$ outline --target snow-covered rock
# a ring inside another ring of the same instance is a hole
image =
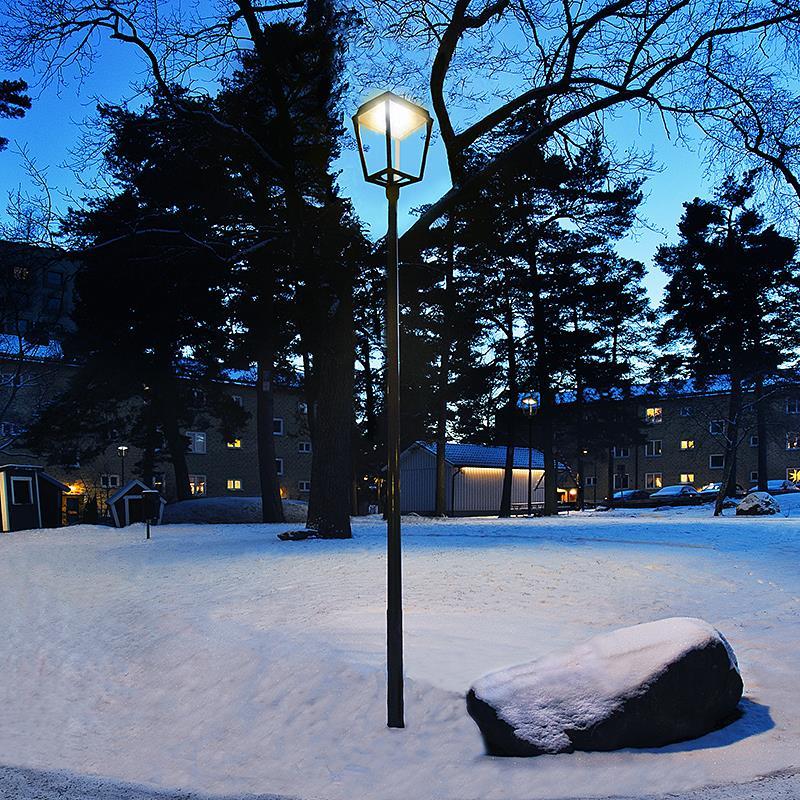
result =
[[[779,504],[772,495],[766,492],[752,492],[741,500],[736,509],[736,515],[761,516],[772,515],[780,513],[781,509]]]
[[[467,710],[479,726],[489,755],[526,756],[582,750],[610,750],[628,747],[657,747],[706,734],[734,718],[743,687],[735,657],[727,641],[712,625],[700,619],[679,617],[633,626],[597,636],[569,650],[486,675],[474,683],[467,696]]]
[[[262,522],[261,497],[233,496],[230,497],[200,497],[168,504],[165,508],[163,518],[164,524],[189,523],[211,524],[256,523]],[[305,522],[307,514],[307,503],[296,500],[282,500],[285,522]]]

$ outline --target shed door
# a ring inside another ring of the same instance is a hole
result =
[[[125,502],[127,507],[127,524],[144,521],[144,516],[143,501],[141,496],[130,496],[125,498]]]
[[[30,529],[39,527],[39,521],[35,483],[32,476],[18,476],[10,475],[9,480],[9,490],[10,526],[11,530],[19,530]]]

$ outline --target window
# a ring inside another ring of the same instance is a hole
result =
[[[684,417],[688,417],[692,415],[692,406],[682,406],[679,412],[680,416]]]
[[[298,481],[298,488],[301,493],[310,491],[310,481],[300,480],[302,481]]]
[[[63,281],[64,277],[63,273],[53,270],[47,270],[45,278],[46,286],[51,287],[60,287],[63,285]]]
[[[119,488],[120,484],[120,476],[117,474],[100,474],[100,484],[101,488],[112,489]]]
[[[284,473],[284,462],[282,458],[276,458],[276,471],[278,476],[282,476]]]
[[[232,395],[231,399],[232,399],[233,403],[240,407],[243,407],[244,403],[243,402],[243,398],[240,396],[236,395]]]
[[[30,270],[27,266],[19,265],[15,265],[13,269],[13,276],[15,280],[22,281],[27,281],[31,276]]]
[[[241,440],[237,438],[235,439],[227,442],[227,447],[233,449],[237,449],[241,448]]]
[[[32,478],[28,477],[11,477],[11,491],[12,505],[33,505]]]
[[[786,414],[800,414],[800,397],[796,397],[794,398],[787,398],[786,403]]]
[[[724,465],[724,454],[713,454],[709,456],[709,469],[723,469]]]
[[[614,446],[612,449],[612,457],[617,458],[628,458],[630,455],[630,448],[626,446]]]
[[[593,487],[597,485],[597,477],[595,476],[586,476],[585,479],[585,486],[589,487],[589,486]]]
[[[648,440],[645,445],[645,456],[652,457],[662,456],[662,440]]]
[[[795,450],[800,449],[800,432],[794,431],[786,433],[786,450]]]
[[[695,473],[680,473],[680,484],[693,484],[695,481]]]
[[[228,478],[226,484],[227,490],[232,491],[241,491],[242,487],[241,479],[235,478]]]
[[[787,469],[786,475],[788,480],[796,484],[800,483],[800,467],[791,467]]]
[[[616,490],[625,489],[629,488],[629,474],[625,473],[615,473],[613,480],[613,488]]]
[[[749,439],[750,448],[751,447],[758,447],[759,443],[759,439],[758,435],[751,435]]]
[[[163,491],[165,486],[165,474],[162,472],[156,472],[152,474],[152,488],[159,491]]]
[[[645,473],[645,489],[660,489],[663,485],[663,480],[662,473]]]
[[[709,423],[709,433],[713,435],[724,435],[725,431],[725,421],[717,419],[718,420],[711,420]]]
[[[307,441],[299,441],[298,444],[298,452],[303,453],[311,453],[312,449],[311,442]]]
[[[663,411],[662,407],[650,407],[646,409],[645,421],[649,424],[658,424],[663,422]]]
[[[757,470],[755,470],[750,472],[750,482],[754,484],[758,482],[758,476],[759,474]]]
[[[193,496],[204,496],[206,493],[206,476],[199,474],[189,474],[189,479],[190,489]]]
[[[273,434],[281,437],[284,433],[284,422],[283,418],[273,418]]]
[[[189,439],[188,451],[191,453],[200,454],[204,454],[207,452],[206,443],[206,433],[197,431],[187,431],[186,435]]]
[[[689,450],[695,448],[695,444],[694,440],[681,440],[680,447],[681,450]]]
[[[303,415],[307,415],[308,413],[308,408],[307,403],[303,402],[298,402],[297,409],[299,413]]]

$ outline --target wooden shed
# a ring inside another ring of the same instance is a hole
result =
[[[44,472],[41,466],[9,464],[0,467],[0,520],[3,532],[7,532],[27,529],[60,527],[63,523],[63,500],[70,488]]]
[[[136,522],[144,522],[144,504],[142,492],[149,489],[147,485],[138,479],[133,479],[126,484],[109,497],[107,504],[111,512],[115,527],[124,527]],[[165,500],[160,496],[160,501],[157,524],[161,522]]]
[[[448,478],[447,513],[454,516],[496,515],[500,508],[506,452],[506,447],[447,443],[445,451]],[[401,513],[433,514],[435,510],[436,472],[436,452],[435,445],[417,441],[400,454],[401,490]],[[512,506],[521,509],[527,506],[529,450],[517,447],[515,451],[512,490]],[[532,482],[534,490],[532,496],[533,505],[541,505],[544,501],[544,460],[541,451],[532,450]]]

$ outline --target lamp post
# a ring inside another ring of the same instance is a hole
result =
[[[121,486],[125,486],[125,460],[129,447],[124,445],[117,448],[117,453],[121,461]]]
[[[397,208],[400,188],[422,180],[434,121],[426,110],[390,92],[385,92],[360,106],[352,119],[365,181],[384,187],[388,203],[386,327],[386,366],[388,473],[387,494],[387,725],[393,728],[404,728],[402,609],[402,582],[399,457],[400,449],[400,427],[399,294]],[[405,155],[403,163],[418,165],[418,171],[400,170],[400,143],[418,130],[423,132],[416,144],[416,156]],[[370,164],[373,154],[367,138],[372,138],[379,162]]]
[[[521,397],[521,404],[528,418],[528,480],[527,503],[527,513],[529,517],[532,516],[532,445],[533,419],[539,408],[540,402],[538,393],[531,393]]]

